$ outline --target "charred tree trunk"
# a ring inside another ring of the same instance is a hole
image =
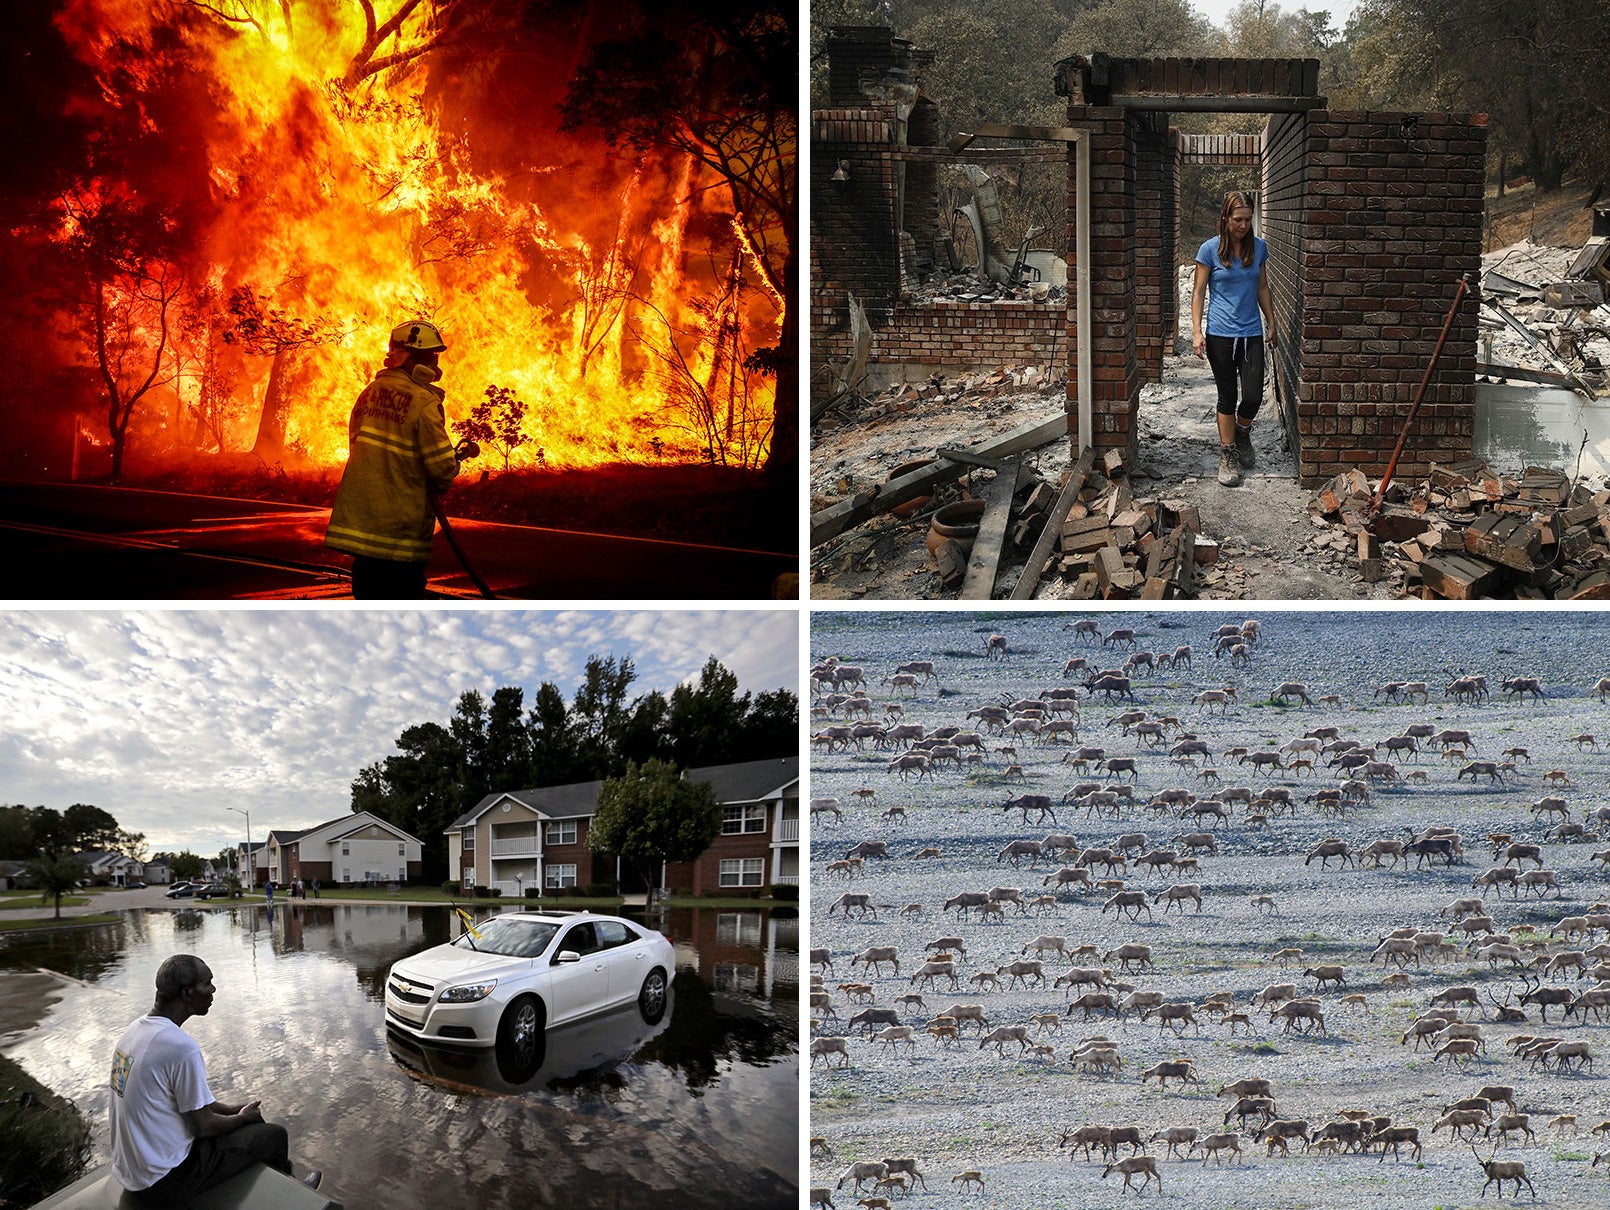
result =
[[[775,418],[770,449],[765,468],[766,472],[784,482],[791,481],[798,473],[798,402],[799,394],[798,355],[799,351],[797,263],[791,238],[783,269],[785,310],[779,341],[779,361],[776,385]]]
[[[278,461],[285,453],[285,439],[288,422],[289,403],[287,385],[290,375],[293,350],[287,346],[282,346],[274,353],[257,434],[251,452],[266,461]]]

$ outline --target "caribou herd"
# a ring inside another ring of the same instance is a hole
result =
[[[1037,1072],[1137,1091],[1073,1096],[1062,1137],[1038,1140],[1047,1153],[1095,1161],[1137,1195],[1177,1186],[1159,1162],[1282,1163],[1294,1144],[1309,1153],[1421,1160],[1429,1148],[1475,1151],[1464,1163],[1488,1185],[1532,1186],[1549,1137],[1610,1136],[1610,1094],[1596,1090],[1594,1062],[1610,1039],[1610,899],[1610,805],[1593,730],[1577,732],[1589,702],[1610,700],[1610,679],[1575,687],[1536,676],[1451,672],[1440,679],[1383,678],[1365,691],[1333,692],[1320,659],[1274,661],[1264,626],[1248,620],[1152,652],[1140,649],[1146,628],[1084,618],[1062,629],[1071,655],[991,631],[963,667],[938,658],[879,666],[828,659],[813,668],[813,926],[810,1065],[824,1088],[888,1067],[965,1086]],[[1275,1087],[1279,1054],[1335,1054],[1339,1041],[1380,1067],[1390,1092],[1374,1107],[1327,1102],[1323,1080]],[[909,1193],[909,1175],[849,1154],[845,1182]],[[1007,1157],[967,1153],[964,1190]],[[1469,1087],[1434,1113],[1418,1111],[1424,1090]],[[1232,1098],[1223,1118],[1203,1119],[1198,1088]],[[1517,711],[1526,713],[1527,747],[1510,742]],[[1393,925],[1362,932],[1345,915]],[[1571,722],[1539,739],[1551,713]],[[1304,896],[1331,905],[1316,917]],[[1533,752],[1565,767],[1543,770]]]

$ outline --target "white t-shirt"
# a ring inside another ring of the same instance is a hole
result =
[[[125,1190],[145,1190],[186,1159],[194,1137],[185,1114],[213,1103],[199,1044],[167,1017],[147,1015],[131,1023],[117,1045],[111,1070],[109,1103],[114,1175]]]

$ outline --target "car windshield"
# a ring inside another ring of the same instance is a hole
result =
[[[452,943],[482,952],[516,957],[533,958],[538,956],[548,947],[559,927],[551,922],[503,916],[492,918],[475,926],[480,937],[473,937],[466,933]]]

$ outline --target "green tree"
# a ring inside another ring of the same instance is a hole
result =
[[[528,407],[512,390],[492,384],[486,388],[484,399],[473,408],[468,419],[454,423],[454,429],[461,438],[469,438],[483,447],[488,447],[502,455],[503,470],[508,471],[512,452],[531,439],[522,430]]]
[[[787,756],[798,752],[799,703],[797,695],[786,689],[781,688],[757,694],[743,723],[740,751],[752,759]]]
[[[589,828],[589,844],[595,851],[617,853],[634,868],[653,892],[660,862],[690,861],[706,850],[721,830],[721,810],[708,783],[683,781],[674,764],[655,760],[641,766],[629,765],[624,775],[606,780],[601,788],[597,808]]]
[[[738,678],[712,655],[703,667],[696,685],[680,685],[671,693],[668,726],[674,760],[685,767],[725,763],[741,750],[742,726],[749,707],[749,694],[738,695]]]
[[[117,821],[110,813],[92,805],[79,803],[71,806],[64,812],[63,819],[67,845],[79,850],[95,850],[110,851],[117,842],[120,832]]]
[[[169,856],[168,862],[171,875],[175,881],[192,881],[199,878],[203,872],[204,862],[201,857],[186,850]]]
[[[547,785],[562,784],[580,779],[580,758],[569,710],[560,689],[546,681],[539,688],[528,718],[528,728],[531,738],[531,769],[533,785]]]
[[[20,804],[7,804],[0,807],[0,859],[21,860],[36,853],[32,813],[29,808]]]
[[[89,876],[89,871],[82,861],[70,856],[51,856],[39,858],[27,864],[27,869],[30,879],[41,892],[41,903],[54,898],[55,905],[54,918],[61,918],[61,897],[77,888],[78,883]]]
[[[585,667],[583,683],[578,687],[571,706],[571,729],[580,762],[584,768],[596,770],[593,776],[607,776],[620,770],[620,742],[631,714],[628,692],[636,676],[635,664],[629,656],[623,658],[591,656]]]

